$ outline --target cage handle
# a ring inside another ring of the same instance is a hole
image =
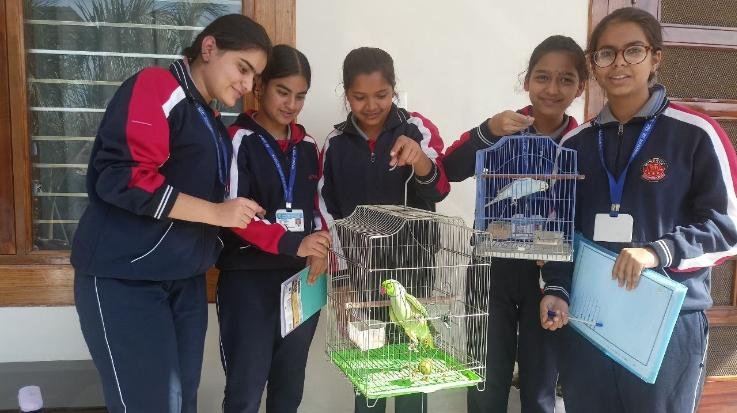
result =
[[[415,174],[415,170],[413,165],[411,165],[411,173],[405,182],[404,189],[404,206],[409,206],[407,205],[408,193],[408,186],[409,182]]]

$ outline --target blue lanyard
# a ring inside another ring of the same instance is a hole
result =
[[[614,217],[618,216],[619,210],[623,195],[624,185],[628,171],[633,161],[641,151],[648,139],[656,123],[657,117],[654,117],[646,122],[637,140],[626,166],[616,180],[607,167],[604,157],[604,132],[601,126],[598,127],[598,150],[601,163],[607,174],[609,185],[611,207],[610,216]]]
[[[196,103],[195,105],[200,116],[210,132],[214,144],[216,149],[218,169],[218,177],[219,181],[222,185],[226,185],[228,180],[229,165],[228,164],[229,158],[226,146],[220,142],[222,138],[220,134],[215,131],[204,108],[200,104]]]
[[[287,180],[282,169],[281,164],[274,151],[274,150],[267,140],[259,133],[259,137],[264,147],[270,156],[275,166],[280,178],[283,190],[287,209],[291,211],[293,198],[293,190],[296,176],[297,156],[296,146],[293,146],[291,152],[291,161],[289,178],[289,182],[287,185]]]

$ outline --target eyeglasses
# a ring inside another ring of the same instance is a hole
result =
[[[600,68],[605,68],[612,65],[615,61],[619,53],[621,53],[625,62],[632,65],[638,64],[644,61],[649,51],[654,49],[652,47],[641,45],[634,45],[621,49],[616,49],[612,47],[605,47],[594,52],[592,56],[592,60],[595,65]]]

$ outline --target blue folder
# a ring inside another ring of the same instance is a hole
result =
[[[617,255],[582,237],[577,237],[575,264],[573,277],[571,302],[569,313],[574,317],[604,323],[601,327],[570,321],[569,325],[611,358],[648,383],[655,382],[687,290],[685,286],[653,270],[645,270],[637,287],[630,291],[618,286],[617,280],[612,280],[611,275]]]
[[[280,299],[280,320],[282,337],[284,337],[316,313],[320,311],[327,301],[327,275],[323,274],[318,277],[314,284],[310,285],[308,282],[309,271],[310,267],[308,266],[284,281],[281,286]],[[297,315],[293,314],[296,310]]]

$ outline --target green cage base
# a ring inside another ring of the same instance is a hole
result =
[[[417,393],[430,393],[438,390],[471,386],[483,382],[483,378],[450,355],[439,349],[421,349],[412,353],[406,344],[391,344],[380,348],[366,351],[352,349],[329,352],[330,359],[346,376],[356,389],[368,399],[384,398]],[[430,374],[426,375],[418,371],[419,361],[429,359],[432,366]]]

